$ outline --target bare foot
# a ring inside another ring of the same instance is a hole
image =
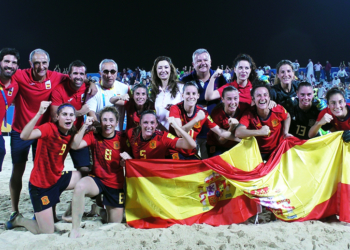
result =
[[[69,235],[70,238],[80,238],[81,236],[80,232],[78,231],[80,230],[72,229]]]
[[[68,208],[62,216],[62,219],[63,221],[71,223],[72,221],[72,207],[71,203],[70,203]]]
[[[99,216],[98,211],[97,206],[96,204],[92,204],[91,207],[91,208],[90,212],[85,212],[83,215],[83,217],[94,217]]]

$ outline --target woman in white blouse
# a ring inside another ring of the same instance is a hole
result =
[[[170,106],[178,103],[183,100],[182,95],[183,84],[177,80],[176,69],[172,63],[170,57],[161,56],[156,59],[152,68],[152,75],[151,92],[150,96],[155,106],[157,119],[159,123],[163,125],[166,130],[169,130],[169,124],[167,120],[169,113]]]

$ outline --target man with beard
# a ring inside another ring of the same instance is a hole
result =
[[[50,105],[51,115],[52,120],[55,121],[57,116],[57,110],[60,104],[69,103],[75,108],[76,112],[76,120],[74,124],[79,131],[84,122],[84,117],[89,111],[89,107],[86,103],[86,94],[87,88],[84,82],[86,78],[86,65],[79,60],[77,60],[72,62],[69,66],[69,78],[64,82],[56,87],[52,92],[51,98],[52,104]],[[69,152],[73,161],[75,168],[82,173],[83,176],[87,175],[90,169],[89,170],[90,161],[89,150],[87,147],[82,149],[76,150],[71,149]]]
[[[205,101],[205,93],[211,77],[215,72],[215,71],[211,69],[211,58],[209,52],[205,49],[198,49],[193,53],[192,60],[192,64],[194,68],[193,72],[185,76],[180,80],[184,83],[192,81],[196,82],[198,87],[199,97],[197,104],[207,110],[209,114],[219,101],[218,100],[212,101]],[[201,131],[196,140],[197,144],[200,149],[199,151],[202,159],[208,158],[206,146],[206,142],[207,134],[209,130],[205,125]],[[222,74],[215,79],[215,90],[220,87],[227,83],[224,76]]]
[[[16,49],[10,48],[5,48],[0,51],[0,89],[1,93],[0,102],[0,121],[4,121],[4,126],[7,127],[6,113],[8,108],[12,103],[17,94],[18,90],[18,83],[11,78],[18,68],[20,57],[19,53]],[[0,173],[2,169],[2,164],[6,153],[4,140],[0,129]]]

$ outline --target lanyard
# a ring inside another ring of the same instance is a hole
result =
[[[103,102],[103,106],[104,108],[106,106],[105,101],[106,103],[105,99],[104,88],[102,84],[102,82],[100,82],[102,96]],[[112,91],[113,89],[114,91],[114,83],[112,87],[113,88],[108,89]],[[116,96],[115,92],[113,96]]]
[[[3,88],[1,87],[3,86],[0,86],[0,90],[2,94],[5,104],[5,110],[4,123],[5,128],[7,125],[7,114],[8,104],[6,96]]]

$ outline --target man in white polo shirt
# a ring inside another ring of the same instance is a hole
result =
[[[129,89],[127,85],[123,84],[122,82],[116,81],[118,70],[117,64],[114,60],[110,59],[105,59],[100,62],[99,68],[99,72],[101,76],[101,82],[97,86],[97,94],[88,100],[87,103],[90,109],[89,116],[94,117],[95,121],[99,121],[99,118],[97,114],[100,110],[107,106],[114,106],[110,102],[110,98],[114,96],[118,96],[122,100],[127,100],[128,96],[127,94]],[[125,112],[125,108],[119,108],[119,115],[118,130],[122,131],[123,127]]]

